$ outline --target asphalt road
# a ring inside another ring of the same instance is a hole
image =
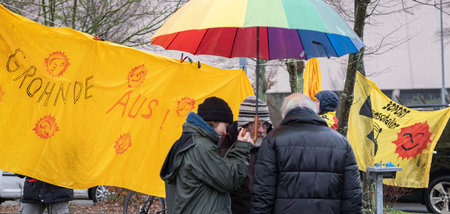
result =
[[[425,205],[418,203],[396,203],[393,208],[399,210],[406,211],[404,212],[419,213],[429,213],[425,206]],[[75,200],[70,203],[82,204],[87,205],[92,204],[94,203],[90,200]],[[0,206],[12,206],[17,205],[20,203],[17,201],[7,201],[3,203]]]
[[[77,204],[90,205],[94,204],[92,200],[74,200],[69,203],[72,203]],[[7,201],[3,202],[0,206],[14,206],[19,205],[19,201],[17,200],[13,201]]]
[[[399,210],[406,211],[404,212],[421,213],[429,213],[425,205],[418,203],[396,203],[393,208]]]

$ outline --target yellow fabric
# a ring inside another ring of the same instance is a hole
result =
[[[320,68],[319,62],[317,58],[312,58],[307,61],[305,69],[303,75],[303,93],[307,95],[314,101],[317,100],[315,96],[318,92],[322,90],[322,84]]]
[[[324,114],[318,115],[321,117],[325,120],[328,126],[328,127],[332,128],[336,130],[337,128],[337,124],[338,126],[337,121],[336,112],[334,111],[330,112],[328,112]]]
[[[217,96],[227,101],[237,119],[240,103],[248,96],[254,94],[252,88],[243,70],[223,70],[203,64],[198,68],[196,63],[185,62],[145,52],[108,42],[94,40],[92,36],[67,28],[53,28],[44,26],[12,13],[0,5],[0,130],[0,169],[33,177],[54,184],[66,187],[80,189],[100,185],[119,186],[158,196],[165,196],[164,184],[159,175],[160,169],[167,153],[176,139],[181,135],[181,127],[188,113],[196,110],[206,97]]]
[[[382,93],[375,83],[358,73],[356,77],[354,92],[354,100],[350,112],[348,136],[350,142],[354,150],[360,170],[366,171],[366,166],[373,166],[380,161],[385,162],[393,162],[395,166],[399,166],[404,169],[397,173],[396,179],[385,179],[383,183],[396,186],[415,188],[424,188],[428,186],[431,161],[433,152],[437,142],[450,116],[450,108],[434,111],[419,111],[408,108],[394,102]],[[378,147],[375,153],[375,144]]]

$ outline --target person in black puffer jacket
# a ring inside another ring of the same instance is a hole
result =
[[[25,214],[32,214],[43,213],[46,208],[48,214],[69,214],[68,200],[69,201],[73,200],[74,196],[73,189],[70,189],[53,185],[30,177],[26,177],[24,185],[24,190],[23,195],[21,201],[20,213]]]
[[[306,213],[310,214],[319,213],[362,213],[362,188],[357,163],[352,148],[344,136],[329,128],[324,120],[317,115],[317,109],[311,99],[303,94],[295,93],[285,98],[281,110],[283,120],[280,126],[270,132],[263,142],[256,161],[254,176],[252,207],[252,213],[281,213],[285,214],[294,213]]]

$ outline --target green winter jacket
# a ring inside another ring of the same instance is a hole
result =
[[[208,131],[197,124],[186,122],[183,126],[183,132],[181,137],[172,147],[167,157],[161,170],[161,178],[165,181],[166,193],[166,199],[168,206],[168,214],[182,213],[191,214],[199,214],[206,213],[208,214],[231,213],[229,193],[238,188],[245,177],[249,158],[250,144],[245,142],[237,141],[234,149],[230,150],[226,158],[222,156],[217,145],[219,138],[216,133]],[[193,117],[200,118],[203,123],[207,125],[198,115],[192,113],[187,117]]]

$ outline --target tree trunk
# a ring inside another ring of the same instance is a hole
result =
[[[76,26],[76,17],[77,17],[76,15],[77,11],[76,13],[77,9],[76,11],[77,7],[77,0],[74,0],[74,3],[72,11],[72,28],[75,29],[77,28],[75,28]]]
[[[348,64],[344,89],[340,102],[338,120],[339,121],[338,132],[345,136],[347,135],[348,127],[348,121],[350,109],[353,101],[353,92],[355,81],[356,71],[358,71],[365,75],[363,59],[364,53],[364,48],[362,48],[359,53],[350,54],[348,61]],[[355,0],[355,21],[354,30],[359,37],[363,40],[365,20],[367,16],[367,7],[371,0]],[[372,210],[373,206],[371,202],[372,200],[373,192],[371,191],[373,187],[368,181],[366,173],[361,173],[364,181],[363,190],[363,209],[368,210]]]
[[[267,61],[267,60],[260,59],[259,62],[260,62],[259,69],[259,86],[257,86],[258,90],[258,98],[265,102],[266,102],[266,89],[267,91],[265,76],[265,68]]]
[[[365,74],[364,69],[363,58],[364,52],[364,48],[362,48],[359,53],[354,53],[349,56],[345,83],[343,93],[340,102],[338,119],[339,123],[338,131],[345,136],[347,135],[348,125],[348,120],[350,108],[353,101],[353,88],[354,90],[356,71],[359,70],[363,75]],[[367,11],[367,7],[371,0],[355,0],[355,13],[356,11],[354,30],[359,37],[363,40],[364,28]]]
[[[285,62],[289,75],[289,79],[291,90],[292,93],[297,92],[302,92],[303,90],[303,72],[305,67],[305,63],[302,59],[301,61],[288,59]]]
[[[46,5],[45,0],[42,0],[41,4],[43,13],[43,19],[44,25],[47,25],[48,26],[47,16]]]
[[[55,26],[55,13],[56,7],[56,3],[55,1],[57,0],[50,0],[49,4],[50,20],[49,26]]]

